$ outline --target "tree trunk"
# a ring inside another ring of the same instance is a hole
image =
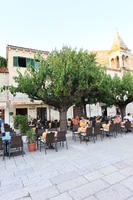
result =
[[[67,131],[67,109],[65,108],[63,108],[59,110],[60,116],[60,131]]]
[[[122,105],[124,106],[119,106],[120,111],[122,120],[122,122],[126,113],[126,105]]]
[[[83,109],[84,117],[87,118],[86,105],[86,103],[83,104]]]

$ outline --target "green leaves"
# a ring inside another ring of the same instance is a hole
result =
[[[118,105],[116,106],[126,105],[131,102],[133,101],[133,77],[131,73],[129,72],[125,72],[121,78],[116,75],[112,78],[108,75],[105,75],[105,76],[102,83],[100,90],[101,98],[102,102],[106,103],[108,105]]]
[[[0,56],[0,68],[6,68],[7,66],[7,62],[5,58]]]
[[[68,47],[64,47],[59,51],[55,50],[50,53],[46,60],[39,55],[35,58],[39,61],[39,65],[37,69],[33,68],[33,66],[28,66],[27,71],[22,75],[18,70],[18,76],[14,78],[17,85],[17,87],[10,86],[10,91],[14,94],[18,92],[26,93],[32,99],[37,99],[41,100],[46,103],[59,109],[64,107],[68,109],[71,106],[76,102],[80,102],[82,97],[85,93],[89,96],[91,91],[97,90],[97,89],[101,83],[102,73],[99,67],[96,62],[94,53],[89,55],[87,51],[72,49]]]

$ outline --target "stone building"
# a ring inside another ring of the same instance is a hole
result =
[[[27,95],[18,93],[15,97],[8,92],[0,93],[0,117],[2,117],[6,123],[13,124],[13,117],[9,114],[27,114],[28,117],[36,118],[38,116],[43,120],[45,119],[50,120],[59,119],[59,115],[58,111],[54,110],[48,105],[44,105],[41,101],[37,101],[31,102]],[[133,72],[133,56],[130,49],[126,45],[121,38],[117,32],[112,45],[111,50],[96,51],[96,58],[98,63],[112,76],[116,74],[121,77],[124,71],[129,71]],[[34,49],[26,48],[10,45],[8,45],[6,51],[7,62],[8,68],[6,69],[0,69],[0,86],[6,85],[10,85],[15,84],[13,77],[17,75],[17,70],[18,68],[23,74],[28,64],[34,65],[34,67],[37,67],[38,61],[33,62],[33,60],[38,51]],[[86,105],[88,117],[93,116],[102,115],[103,112],[109,115],[115,115],[117,111],[117,107],[108,108],[103,104],[98,103],[95,105]],[[77,111],[75,108],[71,107],[68,111],[67,117],[73,117],[74,114],[75,116]],[[129,104],[127,107],[127,113],[129,110],[133,116],[133,104]],[[45,59],[49,52],[47,51],[39,51],[39,52]]]
[[[112,46],[110,50],[105,50],[93,52],[96,53],[96,59],[99,64],[105,69],[107,73],[111,75],[112,77],[117,74],[118,76],[122,77],[123,72],[126,71],[131,71],[129,72],[133,73],[133,55],[131,52],[131,51],[124,42],[120,36],[118,32],[115,35],[114,40]],[[88,116],[92,115],[90,116],[100,115],[104,112],[108,114],[106,115],[115,115],[117,112],[118,111],[116,107],[108,108],[104,105],[102,104],[99,104],[95,105],[87,106]],[[130,112],[133,116],[133,105],[131,102],[127,107],[127,113]]]
[[[2,92],[0,92],[0,118],[1,118],[6,122],[8,123],[9,121],[9,93],[6,91]],[[0,68],[0,87],[4,87],[2,86],[7,85],[9,84],[9,77],[8,68]]]

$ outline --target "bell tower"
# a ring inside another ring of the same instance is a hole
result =
[[[118,32],[116,32],[112,46],[109,52],[109,64],[110,68],[114,69],[129,68],[130,66],[130,54],[131,50],[129,49],[128,48],[121,38]]]

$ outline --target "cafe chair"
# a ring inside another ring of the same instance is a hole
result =
[[[22,156],[24,155],[23,148],[23,143],[22,136],[20,135],[18,136],[14,136],[12,137],[10,142],[9,145],[8,149],[9,157],[10,158],[11,151],[16,151],[14,152],[18,151],[21,152]]]
[[[2,153],[3,161],[4,159],[4,151],[5,153],[4,149],[4,145],[2,141],[2,138],[0,138],[0,152]]]
[[[53,132],[51,132],[46,135],[46,139],[41,139],[40,142],[40,153],[41,151],[42,144],[44,146],[45,150],[45,154],[47,154],[47,149],[55,149],[56,152],[57,150],[57,143],[56,143],[54,134],[56,133]]]

